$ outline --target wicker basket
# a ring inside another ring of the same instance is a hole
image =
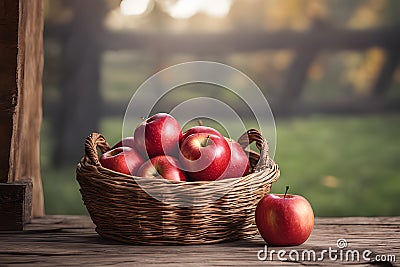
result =
[[[254,217],[255,208],[260,198],[269,192],[272,183],[278,179],[280,174],[278,166],[269,156],[267,142],[257,130],[252,129],[243,134],[238,141],[243,146],[254,141],[260,152],[248,151],[251,165],[250,174],[244,177],[219,180],[212,182],[176,182],[163,179],[155,179],[140,177],[134,177],[109,170],[100,165],[97,148],[103,153],[111,148],[101,134],[93,133],[85,140],[85,155],[77,167],[76,174],[83,200],[100,236],[124,242],[149,245],[172,244],[207,244],[252,237],[257,234]],[[182,190],[187,193],[194,193],[200,201],[195,205],[187,206],[175,205],[173,199],[180,199]],[[162,191],[162,201],[148,194],[149,190]],[[217,194],[222,196],[210,202],[210,196]]]

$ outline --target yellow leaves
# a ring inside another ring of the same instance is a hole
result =
[[[324,186],[332,188],[336,188],[340,185],[340,181],[337,177],[333,176],[327,176],[323,177],[323,178],[321,182]]]
[[[313,1],[308,1],[307,9],[307,13],[309,17],[314,18],[324,19],[328,17],[329,13],[329,12],[326,1],[316,0],[311,0]]]
[[[264,1],[264,24],[267,30],[281,30],[285,28],[288,28],[296,30],[303,30],[308,28],[310,24],[310,20],[306,15],[306,6],[303,1],[295,0],[278,0],[273,1]]]
[[[398,82],[400,82],[400,67],[398,67],[395,72],[394,75],[394,80]]]
[[[377,48],[373,48],[364,53],[350,54],[345,62],[348,71],[345,74],[345,78],[348,83],[351,84],[357,94],[361,95],[365,95],[369,94],[372,87],[372,85],[375,81],[384,63],[386,55],[382,49]]]
[[[380,21],[382,18],[382,13],[384,10],[386,4],[386,0],[369,0],[363,2],[355,11],[353,15],[350,18],[348,22],[348,26],[355,29],[362,29],[366,28],[373,27],[380,23]]]
[[[324,67],[321,63],[320,61],[314,61],[312,65],[310,67],[308,71],[308,75],[310,79],[315,80],[320,80],[323,78],[325,71],[324,72]]]
[[[291,62],[293,58],[293,53],[289,52],[291,51],[283,50],[278,50],[280,51],[276,51],[272,56],[273,65],[277,70],[282,71],[286,69],[287,67]]]

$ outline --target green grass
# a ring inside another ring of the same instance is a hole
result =
[[[60,169],[42,168],[42,176],[44,189],[45,201],[45,208],[47,214],[86,214],[86,209],[83,205],[79,191],[79,186],[75,178],[75,166],[71,166]]]
[[[272,192],[284,192],[285,185],[290,185],[290,192],[303,195],[310,201],[314,209],[316,216],[381,216],[400,215],[400,207],[397,202],[400,191],[400,115],[391,115],[377,116],[351,116],[347,117],[315,116],[305,118],[277,119],[277,147],[275,159],[281,169],[281,178],[273,185]],[[87,212],[82,204],[78,185],[75,179],[75,166],[66,167],[60,170],[54,169],[49,164],[49,149],[51,145],[48,126],[45,122],[42,134],[42,172],[45,196],[46,213],[51,214],[81,214]],[[120,139],[122,123],[120,119],[107,118],[102,121],[101,130],[110,143],[114,143]]]
[[[273,186],[273,192],[283,192],[285,185],[290,185],[292,193],[301,194],[308,198],[318,216],[339,216],[362,215],[368,216],[387,215],[400,215],[400,208],[398,204],[398,196],[400,192],[400,115],[383,117],[377,116],[340,118],[336,117],[314,117],[307,119],[294,119],[286,121],[277,121],[278,139],[276,158],[282,171],[281,179]]]

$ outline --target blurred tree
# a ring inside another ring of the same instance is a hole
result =
[[[107,10],[105,1],[91,0],[80,1],[78,0],[63,1],[63,3],[71,13],[71,19],[67,26],[68,30],[63,32],[62,40],[61,59],[62,65],[60,82],[61,94],[60,100],[53,118],[54,135],[58,137],[55,140],[53,156],[55,165],[60,165],[68,162],[75,161],[81,157],[83,153],[82,140],[92,132],[98,130],[101,113],[102,101],[99,88],[100,76],[101,56],[102,50],[100,38],[103,30],[103,21]]]

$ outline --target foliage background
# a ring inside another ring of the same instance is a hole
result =
[[[388,109],[377,112],[373,109],[362,113],[340,112],[340,104],[350,99],[355,103],[371,98],[371,89],[388,55],[378,46],[366,50],[322,51],[316,56],[308,70],[299,103],[305,106],[328,103],[338,103],[338,112],[327,113],[315,112],[304,114],[277,115],[277,147],[275,159],[279,164],[282,171],[281,177],[271,190],[276,193],[284,191],[285,185],[290,185],[292,193],[301,194],[310,200],[317,216],[381,216],[400,215],[398,196],[400,192],[400,113]],[[124,16],[120,14],[118,1],[105,1],[107,8],[104,17],[104,27],[108,30],[118,32],[141,32],[158,34],[213,33],[220,33],[247,28],[270,32],[287,30],[306,32],[317,21],[331,25],[339,29],[366,29],[400,25],[400,2],[395,0],[372,0],[338,1],[316,0],[244,1],[236,0],[231,3],[229,15],[222,17],[212,17],[205,14],[198,14],[189,19],[174,19],[164,11],[158,0],[152,11],[142,16]],[[101,105],[117,104],[123,109],[136,88],[148,77],[164,67],[190,60],[211,60],[225,63],[244,71],[261,87],[268,100],[275,106],[283,83],[288,78],[285,74],[295,56],[295,52],[285,49],[266,50],[215,56],[196,56],[188,54],[160,54],[134,50],[104,51],[101,56],[99,88],[102,99]],[[55,117],[50,106],[64,105],[61,92],[64,61],[62,57],[63,44],[48,32],[45,35],[44,111],[41,143],[42,155],[42,174],[45,193],[46,214],[82,214],[86,212],[79,193],[79,187],[75,179],[75,167],[79,158],[69,158],[56,165],[58,135],[54,123]],[[46,1],[46,28],[65,29],[76,13],[67,0]],[[123,114],[102,114],[98,130],[105,135],[111,145],[120,139]],[[391,78],[388,89],[383,98],[390,103],[400,103],[400,69],[398,65]],[[229,95],[222,95],[223,100],[230,101]]]

